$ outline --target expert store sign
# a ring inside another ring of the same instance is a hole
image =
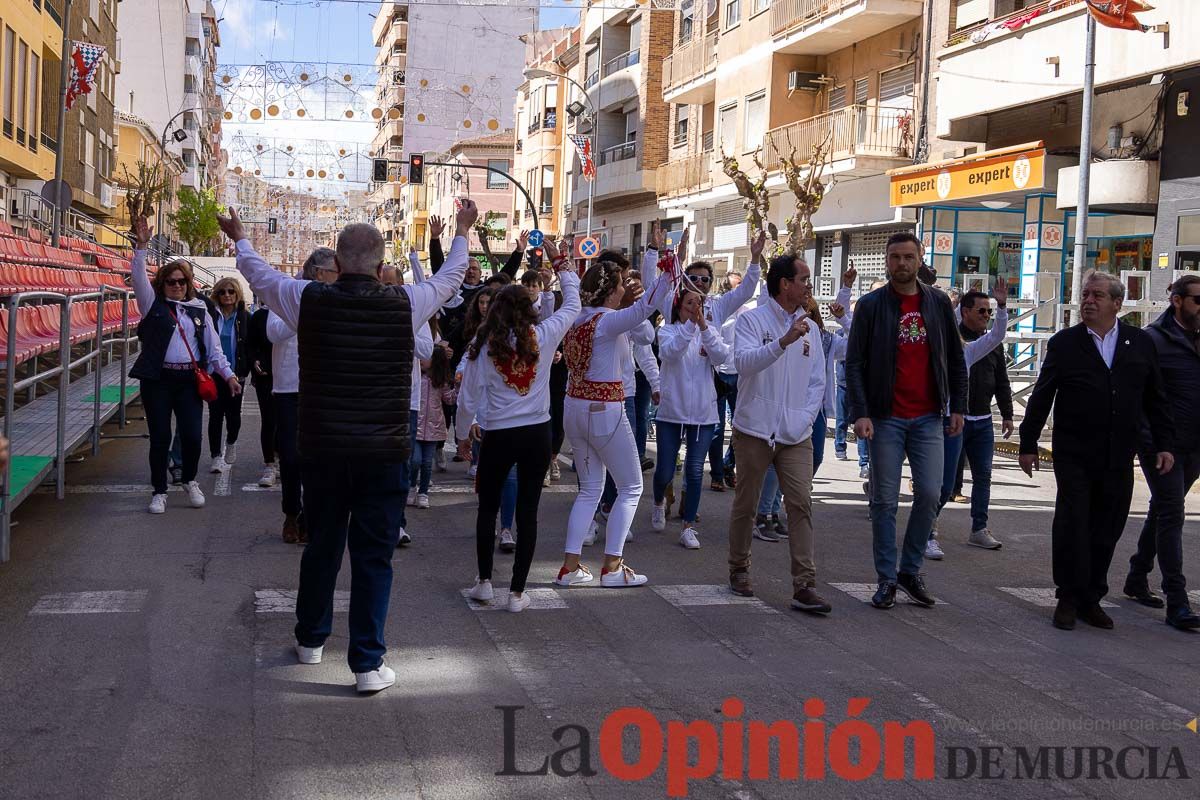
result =
[[[1043,188],[1045,179],[1045,148],[1039,148],[989,157],[958,160],[928,167],[897,170],[890,173],[890,206],[895,207],[929,205],[1011,192],[1022,192]]]

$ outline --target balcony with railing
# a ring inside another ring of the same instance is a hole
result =
[[[597,161],[597,165],[601,166],[631,159],[636,157],[637,153],[637,142],[626,142],[600,151]]]
[[[664,163],[655,172],[655,191],[660,198],[672,198],[707,190],[728,180],[721,170],[714,153],[710,149],[703,152],[690,154]]]
[[[827,161],[832,162],[835,172],[845,175],[860,176],[876,175],[911,159],[914,126],[912,114],[909,110],[856,105],[793,123],[768,131],[764,140],[762,163],[769,169],[779,169],[783,157],[794,157],[798,163],[807,163],[815,147],[826,142]]]
[[[907,22],[921,17],[924,0],[772,0],[770,11],[770,27],[777,51],[797,54],[824,55],[850,46]]]
[[[557,115],[555,111],[551,110],[544,115],[535,115],[531,120],[527,131],[529,135],[533,135],[543,131],[552,130],[556,129]]]
[[[607,77],[617,72],[640,63],[640,49],[632,49],[606,62],[603,69],[603,76]]]
[[[690,41],[677,47],[663,62],[663,94],[665,102],[674,103],[702,104],[713,101],[715,95],[715,81],[717,61],[717,41],[718,35],[715,31],[703,37],[695,37]]]

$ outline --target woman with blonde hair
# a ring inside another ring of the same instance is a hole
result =
[[[250,370],[249,349],[245,343],[250,324],[241,284],[229,276],[218,280],[210,294],[215,310],[214,320],[222,352],[239,380],[245,380]],[[208,441],[212,459],[211,472],[219,473],[229,468],[235,462],[236,446],[241,426],[242,394],[233,395],[227,386],[217,383],[217,399],[209,403]],[[223,426],[226,434],[222,442]]]
[[[152,284],[147,273],[146,249],[150,239],[150,228],[143,216],[133,222],[134,255],[132,263],[132,281],[141,318],[138,328],[141,350],[130,374],[140,380],[140,392],[150,436],[149,458],[153,493],[148,512],[160,515],[166,511],[168,451],[171,447],[173,414],[181,438],[183,487],[192,508],[204,507],[205,498],[196,481],[202,442],[203,405],[198,391],[196,369],[218,373],[217,386],[224,385],[231,396],[241,395],[241,386],[222,350],[221,344],[204,300],[196,295],[192,270],[186,261],[173,261],[159,268]]]

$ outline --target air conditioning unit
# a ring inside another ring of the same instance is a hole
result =
[[[795,91],[817,92],[827,83],[831,82],[832,79],[820,73],[794,70],[788,73],[788,92]]]

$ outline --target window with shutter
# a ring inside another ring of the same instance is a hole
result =
[[[868,99],[869,91],[869,79],[862,78],[855,81],[854,88],[855,104],[860,105],[865,105]]]
[[[847,95],[847,91],[845,86],[841,86],[830,89],[829,96],[828,110],[832,112],[846,107]]]
[[[894,69],[882,72],[880,76],[880,100],[885,101],[914,94],[914,87],[916,74],[915,69],[915,61]]]

